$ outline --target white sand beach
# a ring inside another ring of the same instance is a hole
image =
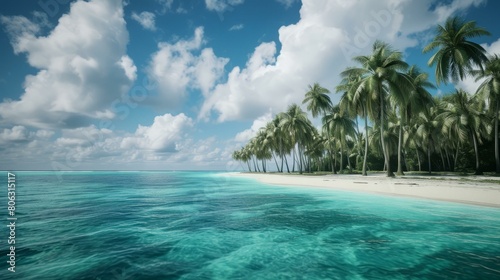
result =
[[[394,195],[455,202],[493,207],[500,207],[500,178],[480,176],[471,176],[466,178],[455,176],[434,176],[430,177],[418,176],[406,176],[393,178],[389,178],[382,174],[369,174],[368,176],[354,175],[331,175],[315,176],[280,174],[246,173],[232,173],[233,176],[241,176],[256,179],[261,182],[270,184],[294,186],[304,186],[326,188],[349,191],[374,193],[386,195]]]

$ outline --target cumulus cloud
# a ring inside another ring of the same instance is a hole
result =
[[[476,81],[477,80],[473,77],[468,76],[463,80],[458,82],[456,88],[460,88],[463,89],[469,93],[475,93],[480,85],[484,80],[480,80]],[[500,37],[499,39],[491,44],[482,44],[483,47],[487,52],[489,56],[496,55],[494,54],[500,55]]]
[[[225,83],[217,84],[205,100],[199,115],[199,119],[209,119],[214,112],[219,122],[244,119],[251,120],[263,115],[271,109],[276,112],[283,111],[292,102],[301,103],[308,85],[317,82],[331,91],[340,80],[339,73],[349,66],[353,66],[352,57],[370,53],[373,42],[378,39],[389,43],[394,47],[402,51],[410,47],[414,47],[422,43],[419,38],[426,32],[445,19],[444,14],[452,14],[484,2],[477,0],[456,0],[446,4],[432,0],[416,1],[394,0],[375,1],[317,0],[303,0],[300,12],[300,19],[297,23],[282,27],[278,30],[281,49],[277,49],[275,42],[265,42],[257,46],[244,68],[235,67],[230,71]],[[334,102],[338,101],[339,96],[333,95]],[[428,7],[436,7],[430,11]]]
[[[154,31],[156,30],[155,21],[155,14],[145,11],[138,14],[134,12],[132,14],[132,19],[133,19],[139,23],[143,28],[149,30]]]
[[[153,124],[150,126],[145,126],[139,125],[134,135],[129,137],[125,137],[120,146],[125,149],[130,149],[132,148],[146,150],[151,150],[159,152],[174,152],[178,151],[178,145],[185,135],[185,129],[193,126],[193,122],[192,119],[181,113],[181,114],[174,116],[170,114],[155,117]]]
[[[99,142],[106,138],[110,137],[113,133],[110,129],[102,128],[98,128],[94,125],[89,126],[71,129],[63,129],[60,137],[55,140],[55,144],[63,146],[78,146],[85,147],[94,145]]]
[[[256,135],[260,128],[265,127],[267,123],[269,123],[273,118],[272,113],[269,112],[261,116],[254,120],[250,128],[236,134],[235,138],[233,139],[237,142],[246,142],[248,141]]]
[[[15,149],[16,145],[24,144],[34,142],[32,141],[48,140],[54,133],[53,131],[45,130],[41,130],[33,131],[35,130],[30,130],[24,126],[14,126],[11,128],[5,128],[0,131],[0,150],[7,149]]]
[[[46,36],[38,36],[40,26],[23,17],[2,17],[2,21],[11,36],[11,43],[16,54],[25,53],[29,64],[39,70],[37,74],[25,76],[24,91],[19,100],[10,100],[0,103],[0,121],[4,122],[43,128],[66,128],[87,126],[92,119],[106,119],[113,118],[115,114],[109,107],[112,102],[127,92],[135,78],[136,67],[126,53],[126,46],[128,42],[128,34],[123,17],[123,9],[121,1],[92,0],[94,1],[78,1],[72,4],[69,12],[60,18],[57,26]]]
[[[11,128],[10,129],[6,128],[0,133],[0,142],[18,142],[27,141],[30,137],[31,139],[31,135],[29,135],[28,130],[23,126],[15,126]]]
[[[209,10],[219,12],[223,12],[233,7],[241,4],[245,1],[243,0],[205,0],[206,8]]]
[[[235,31],[240,30],[244,28],[244,25],[242,24],[236,24],[238,25],[234,25],[229,28],[229,31]]]
[[[445,4],[438,4],[437,8],[435,10],[435,14],[437,14],[439,23],[440,22],[445,21],[448,17],[459,11],[467,9],[472,6],[477,7],[486,3],[486,1],[484,0],[456,0],[451,3],[447,5]]]
[[[157,99],[151,98],[152,102],[158,106],[162,106],[166,108],[175,108],[186,97],[188,89],[199,89],[205,97],[213,88],[216,82],[221,78],[224,73],[224,67],[229,60],[225,58],[220,58],[215,55],[213,49],[209,48],[202,49],[204,42],[203,34],[204,34],[203,28],[197,27],[194,33],[194,37],[188,40],[181,40],[173,44],[164,42],[158,44],[158,51],[153,54],[147,70],[149,77],[158,83],[159,87],[159,96]]]
[[[99,128],[93,125],[69,129],[62,129],[55,139],[51,139],[54,135],[53,131],[41,130],[31,130],[22,126],[16,126],[0,130],[0,148],[5,156],[0,158],[0,165],[11,168],[22,169],[74,170],[89,169],[107,169],[111,166],[120,169],[130,169],[187,168],[191,169],[196,168],[223,166],[230,156],[224,148],[224,144],[214,137],[196,140],[190,136],[194,125],[193,120],[184,114],[173,115],[166,114],[155,117],[151,124],[138,126],[135,132],[114,131],[104,128]]]

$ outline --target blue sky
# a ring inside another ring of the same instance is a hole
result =
[[[94,0],[88,1],[43,0],[10,2],[0,7],[0,50],[2,57],[0,70],[0,169],[86,170],[92,169],[175,169],[234,170],[239,166],[230,159],[231,152],[245,144],[257,129],[293,102],[300,104],[309,84],[317,82],[332,91],[339,80],[338,74],[352,63],[351,56],[368,54],[375,39],[386,41],[403,53],[408,63],[418,65],[433,76],[433,70],[425,65],[431,54],[422,54],[421,49],[432,38],[436,24],[443,23],[449,15],[459,15],[488,29],[493,35],[476,39],[491,53],[500,53],[500,32],[496,27],[499,1],[474,0],[422,1],[388,0],[379,1],[315,0],[127,0]],[[473,92],[478,85],[472,79],[466,79],[457,86]],[[444,94],[454,89],[451,85],[439,87],[433,94]],[[332,93],[335,103],[340,97]]]

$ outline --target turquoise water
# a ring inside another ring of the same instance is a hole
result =
[[[264,185],[249,179],[224,176],[220,173],[198,172],[17,172],[16,273],[9,273],[4,258],[0,278],[4,275],[13,279],[500,279],[500,209],[318,189]],[[0,205],[7,207],[7,199],[4,194],[0,199]],[[2,243],[2,256],[6,255],[6,242]],[[0,236],[8,237],[5,226]]]

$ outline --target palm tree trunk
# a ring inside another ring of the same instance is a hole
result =
[[[340,167],[339,171],[342,175],[343,171],[343,144],[341,139],[340,143],[341,141],[340,154]]]
[[[335,171],[333,163],[333,156],[331,152],[329,152],[330,158],[330,162],[332,173],[333,174],[335,174]]]
[[[281,168],[280,172],[283,173],[283,168],[284,166],[283,165],[285,156],[281,155]]]
[[[256,162],[255,155],[253,158],[254,165],[254,169],[258,171],[259,173],[260,171],[258,164]]]
[[[432,171],[431,166],[431,141],[429,140],[427,149],[428,163],[428,171],[430,175],[431,173],[431,169]]]
[[[442,151],[441,147],[440,150],[440,155],[442,162],[442,170],[440,171],[444,171],[446,168],[446,167],[443,154]]]
[[[398,165],[396,174],[400,176],[403,175],[404,175],[402,168],[402,144],[403,136],[402,138],[403,124],[403,116],[401,116],[401,117],[398,140]]]
[[[350,153],[351,153],[349,148],[347,146],[347,160],[348,164],[349,172],[352,173],[352,168],[350,158]]]
[[[449,170],[449,171],[453,172],[453,166],[452,168],[449,156],[449,152],[447,147],[445,147],[445,153],[448,166]]]
[[[366,133],[365,142],[365,146],[364,157],[363,161],[362,174],[363,176],[367,176],[366,166],[367,162],[368,143],[368,131],[367,116],[366,109],[364,109],[365,119],[365,135]]]
[[[496,173],[500,173],[500,163],[499,144],[499,133],[498,124],[500,100],[497,96],[496,105],[495,120],[494,124],[495,128],[494,132],[495,142],[494,140],[495,146],[495,153],[496,169]]]
[[[299,165],[299,174],[302,174],[303,172],[303,165],[302,150],[300,145],[298,145],[298,149]]]
[[[281,173],[283,173],[283,164],[285,156],[283,151],[283,147],[282,140],[280,137],[279,144],[279,153],[281,157]]]
[[[359,129],[359,123],[357,115],[355,119],[356,127],[356,132],[357,132],[356,136],[358,144],[358,146],[357,144],[358,149],[356,157],[355,165],[356,170],[359,170],[360,165],[361,153],[361,139]]]
[[[405,170],[407,171],[411,171],[410,168],[410,166],[408,166],[408,153],[405,148],[402,153],[403,153],[403,162],[405,165]]]
[[[277,171],[280,172],[279,166],[277,161],[276,156],[274,152],[272,152],[273,157],[277,168]]]
[[[333,154],[334,164],[334,174],[337,174],[336,168],[337,160],[337,155],[335,150]]]
[[[306,169],[308,173],[311,173],[311,157],[309,156],[305,156],[306,165]]]
[[[317,163],[317,170],[318,172],[321,171],[320,169],[322,165],[323,157],[324,156],[322,156],[318,158]]]
[[[457,141],[457,145],[456,152],[454,160],[454,169],[456,169],[458,158],[460,145],[460,141]]]
[[[290,173],[290,171],[286,155],[284,155],[284,160],[286,165],[287,171],[287,173]],[[282,170],[283,172],[283,167]]]
[[[252,172],[251,168],[249,167],[251,167],[249,161],[246,161],[249,171],[250,172]]]
[[[418,149],[417,147],[416,152],[417,158],[419,171],[421,172],[422,170],[421,166],[421,162]]]
[[[388,177],[394,177],[394,175],[391,170],[390,165],[389,151],[385,145],[384,134],[384,116],[385,112],[384,107],[384,97],[382,94],[382,89],[380,84],[379,86],[380,102],[381,106],[380,111],[380,126],[381,142],[384,156],[385,160],[385,164],[387,169],[386,173]]]
[[[476,164],[476,170],[475,175],[482,175],[483,173],[480,169],[480,165],[479,156],[477,140],[476,136],[474,131],[471,131],[472,133],[474,148],[475,152]]]
[[[296,159],[295,154],[295,145],[292,150],[292,173],[295,172],[295,163]]]

